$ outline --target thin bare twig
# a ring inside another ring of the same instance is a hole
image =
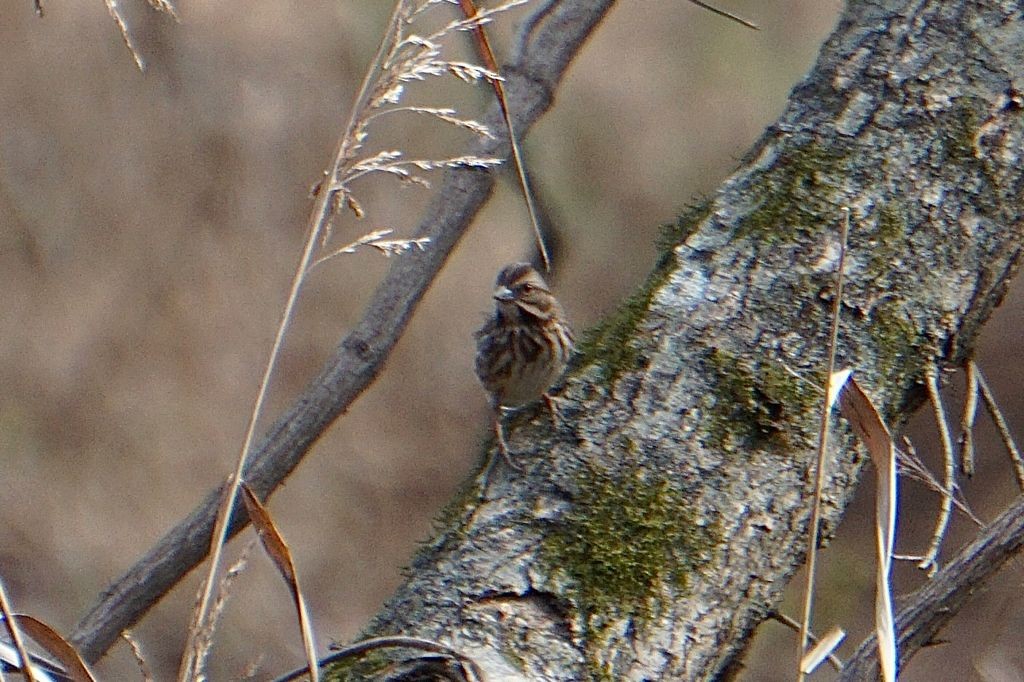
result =
[[[169,15],[176,21],[181,21],[172,3],[168,0],[147,0],[147,2],[152,9]]]
[[[691,3],[718,15],[731,20],[753,30],[760,30],[759,26],[739,16],[713,6],[700,0],[689,0]]]
[[[155,680],[152,671],[145,658],[141,646],[129,629],[125,629],[119,636],[127,643],[144,682],[152,682]]]
[[[987,410],[996,426],[1002,441],[1010,456],[1019,487],[1024,491],[1024,461],[1019,450],[1016,445],[1006,421],[980,368],[975,367],[982,398]],[[976,364],[971,360],[970,365]]]
[[[961,470],[965,476],[972,477],[975,471],[975,456],[973,436],[973,430],[976,417],[979,391],[978,387],[977,368],[973,361],[969,361],[966,366],[966,394],[961,416],[959,446]]]
[[[822,497],[825,480],[825,471],[830,417],[829,392],[826,388],[822,404],[819,427],[814,500],[809,533],[808,556],[807,562],[808,570],[804,596],[803,612],[800,628],[797,682],[804,680],[806,676],[800,664],[806,652],[809,639],[814,588],[816,573],[817,549],[820,530]],[[843,280],[849,227],[850,209],[843,206],[843,218],[840,223],[839,246],[839,260],[836,271],[831,326],[829,333],[827,357],[825,371],[826,382],[831,381],[834,372],[843,290]]]
[[[145,71],[145,64],[140,54],[131,37],[129,29],[126,21],[122,15],[118,4],[118,0],[105,0],[108,11],[117,26],[125,45],[128,49],[137,67],[141,71]]]
[[[1024,543],[1024,495],[984,529],[974,541],[964,547],[935,575],[917,590],[902,600],[903,607],[896,618],[901,664],[905,664],[918,650],[932,641],[935,636],[959,611],[971,595],[977,593],[982,584],[997,573],[1006,561],[1020,551]],[[839,678],[839,682],[849,682],[877,679],[878,661],[875,637],[871,636],[860,644],[853,656],[847,659],[845,667]]]
[[[938,385],[938,369],[933,363],[926,372],[926,386],[939,432],[944,464],[944,473],[943,488],[946,492],[941,499],[939,514],[930,544],[918,566],[921,570],[926,570],[929,577],[933,577],[938,569],[937,558],[951,517],[954,492],[956,488],[955,468],[955,460],[950,432]]]

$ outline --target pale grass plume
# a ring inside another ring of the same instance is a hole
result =
[[[206,664],[211,651],[217,626],[231,593],[232,586],[237,577],[247,569],[250,554],[255,546],[255,541],[251,541],[242,550],[238,558],[225,572],[219,581],[216,596],[210,609],[203,620],[193,627],[194,638],[193,643],[195,655],[190,661],[192,669],[180,671],[183,676],[187,671],[188,676],[181,678],[197,681],[206,679]]]
[[[410,239],[384,239],[394,231],[389,229],[381,229],[369,233],[348,244],[333,251],[317,259],[314,263],[314,267],[339,255],[354,253],[362,247],[372,247],[385,256],[400,255],[414,249],[424,250],[431,240],[427,237]]]
[[[315,192],[305,241],[252,408],[235,467],[222,500],[211,541],[209,568],[197,603],[179,671],[179,680],[192,680],[201,675],[212,632],[214,589],[228,535],[230,513],[238,498],[266,396],[303,284],[312,267],[328,258],[365,246],[390,256],[428,247],[427,239],[384,239],[385,234],[372,232],[339,249],[331,250],[332,223],[343,206],[359,218],[367,213],[362,203],[353,194],[351,184],[358,179],[378,172],[417,185],[428,184],[421,173],[448,168],[488,168],[501,162],[497,159],[465,155],[427,159],[405,159],[400,149],[369,153],[365,149],[373,122],[383,113],[400,106],[406,83],[450,74],[461,79],[482,80],[498,77],[486,69],[445,59],[442,39],[455,31],[477,26],[500,12],[522,4],[528,0],[514,0],[490,9],[482,16],[453,21],[423,38],[411,30],[415,19],[442,2],[397,1],[375,55],[360,88],[347,123],[343,128],[332,159]],[[440,122],[484,136],[484,125],[445,110],[443,115],[431,114]]]
[[[897,463],[899,475],[909,480],[917,481],[941,496],[952,496],[952,504],[968,519],[977,527],[982,528],[985,524],[970,507],[959,487],[952,491],[946,489],[924,463],[919,456],[912,442],[904,435],[902,441],[902,447],[896,450]],[[923,555],[901,555],[893,558],[918,563],[925,559]]]
[[[423,2],[401,0],[396,7],[375,60],[355,104],[348,127],[339,146],[338,155],[323,184],[330,191],[332,218],[341,206],[348,207],[358,217],[365,213],[352,188],[352,182],[371,174],[382,173],[414,185],[429,186],[429,182],[420,172],[459,167],[490,168],[500,164],[502,159],[467,155],[426,159],[407,159],[399,149],[365,153],[366,146],[371,137],[371,125],[383,116],[406,113],[430,117],[439,122],[468,132],[480,138],[493,139],[496,135],[484,123],[461,115],[452,108],[400,104],[407,93],[406,85],[449,75],[468,83],[500,81],[502,77],[494,70],[477,64],[446,58],[446,39],[454,32],[471,30],[491,21],[496,15],[523,4],[529,0],[510,0],[468,18],[458,18],[425,35],[415,31],[415,24],[426,12],[440,5],[456,5],[448,0],[430,0]],[[325,246],[331,238],[331,225],[328,221],[320,243]]]

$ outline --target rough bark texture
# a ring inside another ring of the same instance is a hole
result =
[[[977,332],[1003,295],[1020,256],[1024,23],[1017,3],[992,0],[852,0],[812,72],[795,88],[785,111],[711,200],[678,221],[649,284],[582,344],[582,359],[560,393],[561,422],[555,427],[539,408],[508,425],[509,441],[527,473],[501,468],[481,504],[475,489],[452,506],[437,535],[414,562],[407,581],[369,628],[372,634],[406,634],[441,640],[473,656],[494,680],[713,679],[733,671],[754,628],[778,602],[788,579],[804,559],[816,428],[841,206],[851,206],[853,222],[839,348],[840,365],[853,367],[888,419],[897,426],[918,401],[925,368],[956,364],[969,354]],[[847,436],[840,436],[830,458],[825,508],[826,524],[833,527],[851,495],[862,459]],[[368,662],[360,675],[375,676]]]

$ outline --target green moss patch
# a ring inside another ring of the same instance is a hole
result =
[[[685,591],[691,574],[699,567],[714,541],[713,531],[695,525],[696,514],[686,497],[665,480],[647,481],[635,465],[615,474],[592,464],[584,470],[578,481],[580,488],[571,508],[544,539],[541,556],[554,576],[568,578],[569,596],[578,610],[588,635],[599,635],[608,623],[628,618],[640,621],[651,614],[665,586]]]
[[[940,147],[940,163],[945,164],[950,163],[960,165],[978,162],[975,152],[975,139],[984,117],[981,113],[988,108],[983,100],[973,97],[958,97],[948,111],[943,112],[943,124],[940,130],[944,133],[936,140]]]
[[[815,418],[820,400],[812,384],[803,382],[772,361],[750,361],[721,350],[713,349],[707,354],[707,365],[713,388],[713,403],[708,412],[707,433],[707,445],[722,449],[777,447],[785,447],[814,438]]]
[[[646,316],[655,293],[667,280],[676,267],[673,249],[693,233],[710,211],[710,201],[693,206],[680,215],[674,223],[663,227],[658,243],[659,255],[654,269],[642,287],[604,320],[584,333],[577,345],[578,355],[576,366],[581,368],[596,365],[604,385],[612,386],[624,372],[632,371],[643,368],[642,356],[634,341],[635,331]]]
[[[900,306],[894,302],[883,302],[873,310],[871,322],[867,327],[875,343],[876,352],[875,365],[872,369],[883,382],[898,392],[905,388],[921,382],[928,356],[926,340],[922,337],[916,325],[907,316]],[[899,406],[892,406],[898,410]]]
[[[372,650],[362,655],[353,655],[326,667],[321,674],[321,679],[325,682],[355,682],[359,680],[373,679],[394,665],[394,652],[401,649],[379,650]]]
[[[831,199],[832,191],[826,178],[841,175],[843,166],[850,161],[847,153],[811,141],[790,148],[769,168],[753,174],[749,189],[758,206],[743,218],[737,229],[737,238],[756,237],[761,245],[770,245],[793,239],[798,232],[815,232],[831,225],[836,212],[835,203]]]

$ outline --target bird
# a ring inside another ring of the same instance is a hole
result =
[[[512,460],[505,439],[501,420],[503,411],[523,406],[541,398],[546,402],[556,426],[558,422],[556,406],[547,391],[564,373],[574,348],[574,338],[563,309],[543,278],[530,263],[519,262],[506,265],[497,275],[493,297],[495,305],[493,313],[475,334],[477,349],[475,364],[476,373],[488,396],[494,419],[494,429],[499,451],[511,468],[521,470]],[[485,476],[485,481],[493,465],[492,459]]]

